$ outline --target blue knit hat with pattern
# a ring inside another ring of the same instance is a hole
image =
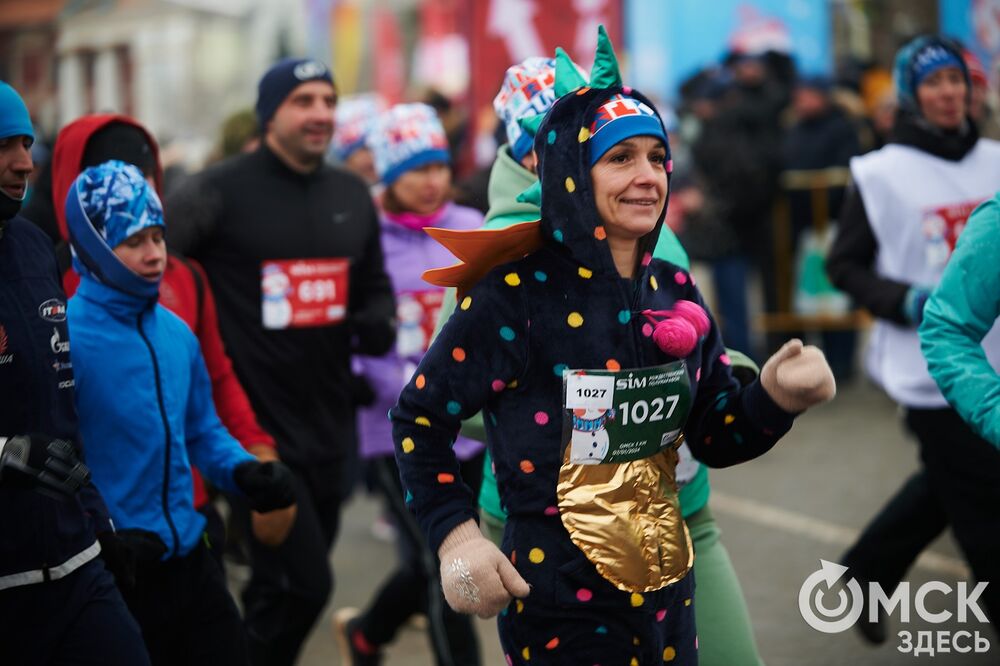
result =
[[[494,109],[500,119],[505,125],[506,133],[512,156],[519,161],[533,149],[534,137],[523,128],[518,121],[535,115],[544,115],[555,101],[555,66],[556,62],[554,58],[530,57],[519,63],[508,68],[501,88],[493,102]]]
[[[159,282],[143,278],[128,268],[113,252],[114,248],[131,236],[149,227],[165,226],[161,203],[153,187],[149,185],[137,167],[117,160],[111,160],[96,166],[87,168],[78,176],[69,190],[65,204],[74,267],[81,276],[90,277],[127,293],[144,298],[157,298]]]
[[[343,98],[338,101],[334,115],[335,124],[331,145],[331,150],[338,160],[345,161],[357,150],[366,147],[367,135],[379,115],[385,108],[384,102],[377,95],[369,94],[363,94]]]
[[[383,184],[390,185],[404,172],[433,163],[450,164],[450,156],[447,138],[438,116],[431,106],[421,103],[397,104],[380,115],[368,136],[368,146],[372,150],[376,170]]]

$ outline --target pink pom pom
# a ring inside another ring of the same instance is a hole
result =
[[[631,94],[632,90],[633,89],[629,86],[623,86],[622,88],[622,92],[626,95],[627,95]]]
[[[684,319],[691,323],[699,336],[703,336],[707,335],[710,329],[710,321],[704,309],[695,302],[687,300],[678,300],[674,305],[673,311],[675,315]]]
[[[687,357],[694,349],[699,337],[693,324],[684,318],[677,317],[657,322],[653,332],[653,339],[660,349],[669,355],[679,358]]]

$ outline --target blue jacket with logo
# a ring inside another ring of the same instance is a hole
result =
[[[135,296],[105,284],[85,272],[76,295],[69,301],[68,318],[73,336],[72,359],[76,376],[81,439],[96,483],[100,486],[117,529],[138,528],[157,532],[168,549],[163,559],[189,553],[196,545],[204,528],[204,518],[193,507],[192,462],[220,489],[238,493],[231,474],[236,465],[255,459],[225,430],[214,409],[209,378],[195,337],[181,319],[150,299]]]
[[[66,304],[50,240],[42,231],[21,217],[7,221],[0,236],[0,406],[0,437],[34,433],[75,441],[77,437],[77,418],[74,406],[73,378],[66,321]],[[60,565],[95,545],[95,532],[110,529],[106,510],[100,496],[92,485],[82,489],[75,498],[61,501],[36,492],[12,477],[0,479],[0,578]]]

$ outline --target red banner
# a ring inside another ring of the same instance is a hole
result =
[[[560,46],[582,67],[588,70],[592,64],[598,25],[604,24],[620,56],[624,45],[621,38],[622,13],[620,0],[476,0],[471,3],[472,9],[469,42],[471,49],[471,114],[474,119],[485,107],[490,108],[499,89],[507,67],[531,56],[554,56],[555,46]]]

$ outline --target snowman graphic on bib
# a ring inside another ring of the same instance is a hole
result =
[[[579,464],[600,464],[608,454],[610,443],[606,425],[607,421],[614,419],[615,414],[614,409],[577,408],[573,410],[570,461]]]
[[[262,296],[262,322],[264,327],[268,329],[283,329],[288,327],[292,320],[292,306],[287,296],[291,293],[291,285],[289,277],[280,266],[271,264],[263,266],[261,288]]]

